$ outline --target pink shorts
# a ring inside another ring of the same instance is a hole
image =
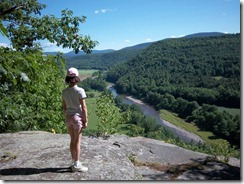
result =
[[[65,119],[66,123],[66,124],[69,128],[73,127],[75,129],[79,129],[83,127],[82,120],[81,116],[78,114],[74,114],[76,115],[66,115]]]

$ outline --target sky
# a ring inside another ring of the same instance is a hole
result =
[[[175,38],[184,36],[190,34],[202,32],[240,33],[240,0],[39,0],[39,2],[48,5],[42,12],[42,15],[51,14],[60,17],[61,15],[61,10],[67,9],[72,10],[75,16],[87,16],[86,22],[80,25],[80,34],[85,35],[90,35],[91,39],[98,41],[100,44],[93,49],[100,50],[111,49],[118,50],[129,46],[133,46],[141,43],[157,41],[167,38]],[[65,53],[71,51],[54,45],[45,40],[40,42],[45,52],[61,51]],[[2,46],[10,44],[9,40],[0,35],[0,46]]]

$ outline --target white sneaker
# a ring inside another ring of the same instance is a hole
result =
[[[73,164],[71,167],[72,171],[75,172],[75,171],[80,172],[84,172],[88,171],[88,168],[84,166],[81,166],[83,165],[79,162],[78,164]]]

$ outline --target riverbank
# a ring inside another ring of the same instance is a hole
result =
[[[174,135],[178,136],[181,139],[187,142],[192,142],[192,141],[196,143],[202,142],[206,142],[204,140],[199,137],[199,136],[180,127],[174,125],[168,121],[164,120],[160,115],[160,112],[157,111],[152,107],[144,103],[142,100],[134,98],[135,97],[123,95],[122,96],[124,100],[124,103],[129,104],[134,104],[139,106],[143,112],[144,115],[151,116],[155,117],[160,124],[165,127],[166,127],[172,131]],[[114,87],[114,84],[109,84],[107,87],[107,89],[111,91],[114,97],[118,96],[117,92]]]
[[[133,102],[141,105],[145,105],[146,104],[142,101],[138,99],[136,99],[131,96],[125,96],[127,99],[133,101]]]
[[[200,142],[205,142],[204,140],[199,137],[199,136],[184,129],[180,127],[174,125],[168,121],[165,120],[160,117],[160,118],[162,121],[164,126],[165,126],[174,132],[175,134],[179,135],[180,138],[184,137],[184,138],[187,142],[191,142],[192,141],[197,143]],[[133,101],[133,103],[140,105],[147,105],[144,102],[138,99],[136,99],[131,96],[123,96],[127,99],[131,101]],[[159,111],[158,113],[160,114]]]

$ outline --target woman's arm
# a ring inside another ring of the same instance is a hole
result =
[[[83,128],[86,128],[88,124],[88,113],[86,104],[85,99],[80,99],[80,102],[82,110],[82,114]]]

